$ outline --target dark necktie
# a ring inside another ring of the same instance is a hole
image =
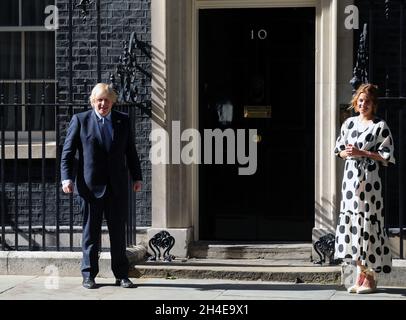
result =
[[[104,145],[106,150],[109,151],[110,151],[112,140],[112,138],[110,132],[108,128],[108,119],[104,118],[102,118],[101,121],[101,130],[103,142]]]

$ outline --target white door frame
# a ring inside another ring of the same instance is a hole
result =
[[[192,67],[191,84],[192,124],[194,128],[198,128],[198,103],[199,99],[198,82],[199,77],[198,72],[198,33],[198,15],[200,9],[249,8],[307,7],[316,7],[316,21],[315,84],[315,226],[314,230],[323,229],[334,230],[335,223],[336,181],[336,162],[333,154],[336,132],[336,111],[337,105],[336,101],[337,47],[337,0],[210,0],[192,0],[192,30],[191,63]],[[194,166],[191,178],[193,204],[192,213],[192,220],[195,241],[199,239],[199,195],[198,166]]]

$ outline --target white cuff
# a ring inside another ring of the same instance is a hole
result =
[[[66,179],[68,180],[64,180],[63,179],[62,184],[63,187],[72,183],[73,181],[70,179]]]

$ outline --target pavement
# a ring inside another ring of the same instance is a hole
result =
[[[57,316],[64,318],[77,317],[90,318],[111,316],[122,319],[151,319],[155,320],[186,319],[234,319],[239,320],[272,318],[279,315],[305,318],[324,315],[343,314],[351,310],[361,310],[364,317],[376,318],[377,309],[384,307],[389,312],[403,309],[406,299],[406,288],[390,287],[379,287],[376,293],[363,295],[347,293],[344,286],[335,285],[301,284],[261,281],[246,281],[210,279],[146,278],[131,278],[137,287],[127,289],[114,286],[114,278],[95,278],[98,285],[97,289],[86,289],[81,286],[82,277],[27,276],[0,275],[0,307],[3,312],[10,311],[22,318],[31,318],[34,314],[49,318]]]
[[[97,289],[86,289],[81,286],[82,277],[0,275],[0,310],[12,310],[24,319],[39,313],[43,317],[54,317],[59,315],[65,318],[76,317],[80,314],[82,318],[111,315],[122,318],[152,319],[156,320],[179,319],[262,319],[272,314],[296,316],[304,318],[315,315],[327,310],[328,314],[336,312],[342,313],[349,308],[362,311],[364,316],[373,318],[377,309],[382,305],[389,311],[403,308],[406,300],[406,288],[380,286],[375,294],[348,294],[343,285],[300,284],[263,281],[249,281],[210,279],[179,279],[174,277],[166,278],[131,278],[137,287],[128,289],[114,286],[114,278],[96,278]]]
[[[126,251],[131,264],[130,278],[136,284],[135,288],[125,289],[114,285],[115,280],[111,271],[111,260],[108,252],[101,253],[99,261],[100,270],[96,280],[98,287],[92,290],[83,288],[80,273],[81,252],[0,252],[0,309],[17,311],[20,317],[32,317],[33,310],[42,314],[56,315],[47,306],[51,305],[65,316],[69,314],[76,317],[79,309],[82,316],[87,312],[93,319],[96,312],[102,315],[109,314],[111,310],[118,310],[117,315],[121,317],[129,313],[138,318],[138,313],[142,312],[142,319],[259,319],[270,313],[279,313],[278,308],[284,315],[295,314],[305,318],[304,311],[313,316],[321,313],[320,304],[334,304],[329,313],[344,312],[344,305],[352,304],[352,308],[362,308],[364,317],[369,311],[373,317],[378,303],[391,304],[393,309],[403,309],[406,298],[406,260],[394,259],[392,272],[388,275],[379,275],[378,291],[372,294],[359,295],[347,293],[346,288],[354,281],[354,267],[345,268],[341,266],[315,265],[305,256],[295,256],[290,250],[285,254],[280,253],[271,259],[254,258],[246,259],[230,259],[219,254],[213,254],[211,259],[196,258],[176,259],[169,263],[160,261],[151,262],[145,261],[146,249],[141,245]],[[226,254],[235,253],[230,249]],[[47,305],[41,308],[40,303]],[[369,302],[370,307],[364,306]],[[267,255],[271,251],[268,247]]]
[[[45,276],[34,276],[0,275],[0,300],[142,300],[157,301],[166,300],[187,301],[198,300],[213,301],[226,300],[230,301],[269,300],[399,300],[406,301],[406,288],[381,286],[376,293],[362,295],[347,293],[345,287],[340,285],[297,284],[291,283],[260,281],[248,281],[209,279],[147,278],[131,278],[137,287],[128,289],[114,286],[114,278],[95,278],[98,285],[96,289],[86,289],[81,286],[82,277],[61,277],[53,275]]]

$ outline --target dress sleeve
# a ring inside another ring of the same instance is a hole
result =
[[[394,143],[391,132],[388,126],[385,121],[382,121],[382,125],[378,128],[379,132],[377,134],[377,141],[376,150],[379,154],[380,156],[386,160],[383,164],[383,165],[387,166],[389,162],[395,164],[394,149]]]
[[[341,151],[345,150],[345,147],[349,129],[348,128],[348,120],[349,119],[345,120],[341,127],[341,129],[339,137],[337,138],[334,150],[335,155],[339,157],[341,156],[339,155]]]

